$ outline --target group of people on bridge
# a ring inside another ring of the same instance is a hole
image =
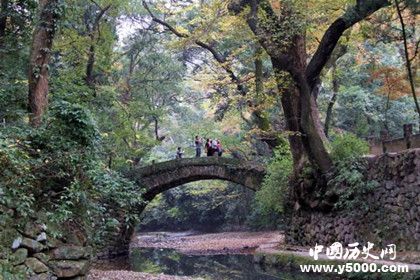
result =
[[[223,152],[223,151],[220,139],[212,139],[208,138],[204,146],[205,151],[207,156],[222,156]],[[196,152],[195,157],[201,157],[203,145],[203,140],[200,136],[195,136],[194,143],[195,150]],[[181,147],[177,148],[176,158],[183,158],[184,156],[184,152],[183,152]]]

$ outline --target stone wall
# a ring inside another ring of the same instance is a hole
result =
[[[45,225],[29,223],[26,227],[14,241],[12,247],[13,253],[10,260],[14,273],[22,279],[39,280],[71,279],[78,280],[86,279],[86,274],[88,270],[91,256],[91,249],[80,243],[77,237],[70,241],[76,241],[67,243],[57,239],[48,236]]]
[[[420,149],[410,149],[397,154],[386,154],[369,158],[367,177],[380,183],[374,190],[366,194],[362,202],[368,211],[362,210],[358,208],[346,209],[339,211],[324,211],[305,208],[295,201],[291,217],[290,227],[287,232],[287,241],[293,244],[314,246],[316,242],[321,245],[328,246],[337,241],[345,244],[356,242],[363,244],[367,242],[372,242],[380,248],[390,244],[396,244],[398,250],[409,250],[420,251]]]

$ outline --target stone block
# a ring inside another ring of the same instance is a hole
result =
[[[42,232],[37,236],[36,241],[41,242],[43,242],[47,240],[47,236],[45,232]]]
[[[62,245],[63,244],[60,240],[53,238],[48,238],[47,241],[46,245],[51,249],[56,248]]]
[[[34,272],[38,274],[43,273],[48,271],[48,267],[43,263],[36,258],[30,257],[32,258],[27,258],[24,264]]]
[[[37,253],[32,256],[36,258],[39,260],[44,263],[49,263],[47,262],[51,259],[50,258],[47,254],[41,253]]]
[[[21,245],[22,241],[22,237],[18,237],[13,241],[11,249],[12,248],[14,250],[18,249]]]
[[[21,243],[21,247],[26,248],[28,249],[30,253],[38,253],[45,249],[45,246],[39,242],[35,240],[28,238],[23,238],[22,242]]]
[[[25,261],[28,256],[28,250],[25,248],[19,248],[12,256],[12,264],[15,265],[19,265],[25,262]]]
[[[28,279],[31,280],[57,280],[57,277],[56,277],[49,273],[41,273],[43,274],[38,274],[33,276],[30,278]]]
[[[76,260],[85,258],[89,257],[89,254],[87,248],[79,246],[61,246],[51,251],[50,255],[52,259],[61,260]]]
[[[88,269],[88,261],[86,260],[81,261],[67,260],[64,260],[60,261],[50,261],[49,263],[50,265],[53,270],[54,274],[60,278],[67,278],[85,275]]]

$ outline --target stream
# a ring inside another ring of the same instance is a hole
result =
[[[165,248],[151,248],[137,247],[132,249],[130,256],[130,266],[133,271],[160,274],[195,277],[203,279],[225,280],[264,280],[287,279],[323,279],[322,277],[318,277],[297,272],[292,272],[276,267],[268,267],[254,262],[254,257],[252,253],[244,254],[223,254],[223,253],[199,255],[186,253],[182,253],[175,249]]]

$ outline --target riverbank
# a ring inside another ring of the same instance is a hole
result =
[[[120,280],[124,279],[125,280],[202,280],[201,278],[183,277],[182,276],[164,275],[160,274],[158,275],[146,273],[136,272],[124,270],[102,270],[92,269],[88,277],[88,280]]]
[[[309,247],[299,246],[292,246],[284,243],[284,233],[280,231],[270,231],[268,232],[230,232],[203,234],[197,234],[193,232],[183,232],[179,233],[163,232],[150,232],[139,235],[133,239],[131,246],[134,248],[159,248],[174,249],[182,253],[192,255],[242,254],[281,255],[294,255],[297,257],[304,257],[309,258]],[[420,252],[397,252],[397,261],[374,261],[379,264],[395,264],[408,263],[411,269],[420,270]],[[330,260],[324,253],[318,256],[323,260]],[[380,252],[376,252],[378,256]],[[363,262],[363,259],[358,260]]]
[[[94,263],[92,268],[89,273],[87,280],[122,280],[120,279],[129,280],[203,280],[200,278],[196,278],[190,277],[169,275],[159,274],[155,274],[140,272],[131,271],[129,262],[127,257],[120,257],[110,260],[104,260],[98,261]]]
[[[278,231],[271,231],[269,232],[226,232],[220,233],[200,234],[192,232],[173,233],[169,232],[152,232],[140,234],[133,239],[131,245],[131,250],[135,251],[140,248],[159,249],[166,250],[174,250],[184,255],[195,256],[249,255],[253,255],[253,263],[257,263],[263,266],[280,267],[282,271],[299,271],[299,264],[339,264],[343,262],[329,260],[326,255],[320,254],[320,260],[314,261],[309,255],[309,247],[294,246],[290,246],[284,243],[284,236],[282,232]],[[111,263],[97,263],[93,268],[88,279],[93,280],[109,280],[120,279],[129,280],[133,279],[170,280],[181,280],[200,279],[198,278],[184,277],[160,274],[151,274],[139,272],[132,272],[127,258],[119,260],[115,260]],[[397,252],[397,261],[374,261],[379,265],[408,265],[410,271],[419,270],[420,252]],[[336,279],[332,275],[327,275],[333,277],[327,279]],[[174,272],[166,272],[166,274],[171,274]],[[361,259],[357,261],[365,261]]]
[[[131,249],[140,248],[161,248],[177,250],[183,254],[194,255],[215,255],[238,254],[253,254],[261,245],[268,246],[275,246],[284,242],[284,238],[282,233],[278,231],[273,231],[269,232],[230,232],[203,234],[199,234],[192,232],[182,232],[178,233],[168,232],[157,232],[143,233],[133,238],[131,245]],[[154,274],[130,271],[130,266],[127,258],[120,258],[109,261],[101,261],[94,264],[89,274],[88,280],[117,280],[121,279],[128,280],[198,280],[202,278],[158,274]]]

